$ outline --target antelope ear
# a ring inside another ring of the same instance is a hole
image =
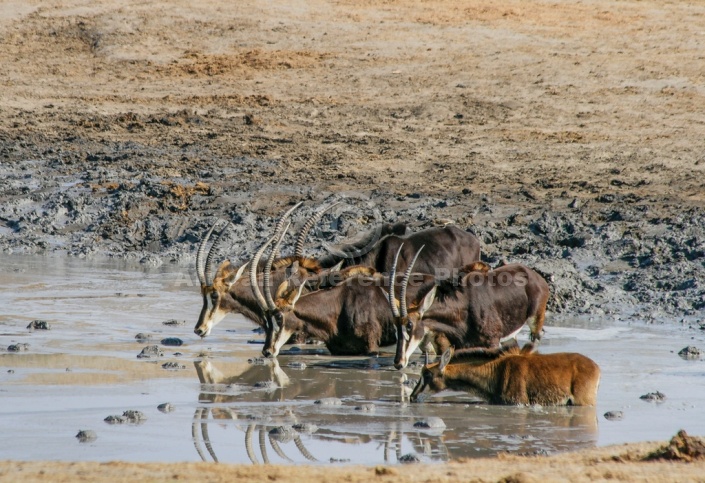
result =
[[[287,293],[289,290],[289,280],[284,280],[279,286],[276,291],[275,296],[275,300],[282,299],[280,298],[285,298]]]
[[[237,271],[233,272],[224,279],[224,283],[227,284],[229,288],[234,284],[241,278],[249,264],[249,262],[239,267]]]
[[[443,372],[450,361],[454,352],[453,347],[450,347],[442,354],[439,366],[439,371]]]
[[[344,260],[342,260],[339,262],[330,269],[330,272],[338,272],[341,270],[344,263]]]
[[[424,314],[431,306],[435,300],[436,292],[437,287],[435,285],[426,295],[419,306],[418,311],[420,318],[422,318]]]
[[[298,260],[295,260],[289,267],[286,272],[288,277],[290,277],[294,274],[298,273],[300,264]]]

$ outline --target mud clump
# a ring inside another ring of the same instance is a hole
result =
[[[186,369],[186,365],[175,362],[167,362],[161,365],[162,368],[168,370],[184,370]]]
[[[291,441],[300,434],[291,426],[279,426],[269,431],[269,435],[275,440],[282,443],[287,443]]]
[[[127,423],[136,424],[141,424],[148,419],[141,411],[135,410],[125,410],[122,415],[111,415],[104,418],[104,422],[111,424],[123,424]]]
[[[75,437],[77,438],[79,442],[83,443],[92,442],[96,440],[97,439],[97,435],[95,431],[89,430],[79,430]]]
[[[419,457],[416,454],[410,453],[399,457],[398,461],[403,464],[407,464],[420,463],[421,461]]]
[[[29,350],[29,344],[27,343],[17,343],[19,344],[14,344],[10,345],[7,347],[7,351],[16,353],[19,352],[25,352]]]
[[[314,405],[315,404],[323,406],[340,406],[343,404],[341,399],[333,397],[327,397],[329,398],[324,398],[314,401]]]
[[[163,325],[175,327],[178,326],[182,326],[186,324],[186,320],[182,320],[180,321],[175,319],[171,319],[166,321],[162,322]]]
[[[139,333],[135,335],[135,340],[139,342],[146,342],[150,340],[151,340],[152,336],[148,334],[143,333]]]
[[[175,406],[170,403],[163,403],[159,405],[158,405],[157,409],[161,412],[166,414],[167,413],[173,412],[175,410]]]
[[[688,360],[696,360],[701,358],[704,352],[698,348],[694,346],[687,346],[679,351],[678,354],[681,358]]]
[[[705,439],[696,437],[692,437],[687,434],[685,430],[680,430],[670,441],[667,445],[651,453],[644,458],[645,461],[664,460],[689,462],[697,460],[705,460]]]
[[[357,411],[371,413],[371,412],[375,412],[376,408],[375,404],[369,403],[367,404],[363,404],[359,406],[356,406],[355,409]]]
[[[300,433],[312,434],[318,431],[318,426],[312,423],[298,423],[300,424],[295,424],[291,427],[295,430]]]
[[[51,329],[51,325],[46,321],[42,320],[33,320],[27,327],[27,329],[32,330],[49,330]]]
[[[183,345],[183,341],[179,338],[173,337],[168,337],[170,338],[165,338],[161,340],[161,344],[167,346],[179,346]]]
[[[619,421],[623,419],[624,415],[622,411],[609,411],[603,414],[604,418],[610,421]]]
[[[648,393],[639,397],[641,399],[648,402],[653,402],[660,403],[665,402],[666,398],[665,394],[664,394],[659,391]]]
[[[157,345],[150,345],[152,346],[147,346],[143,348],[141,352],[136,357],[140,359],[150,358],[154,358],[163,357],[163,353]]]
[[[442,419],[438,417],[431,417],[415,422],[413,426],[416,428],[431,429],[446,429],[446,424]]]

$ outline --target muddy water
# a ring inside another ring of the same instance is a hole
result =
[[[642,323],[548,319],[542,352],[575,351],[588,355],[601,366],[603,375],[596,408],[503,407],[480,404],[464,394],[441,394],[412,405],[405,402],[419,368],[402,373],[391,368],[391,350],[387,357],[332,358],[319,346],[303,346],[286,351],[277,362],[248,363],[259,355],[261,335],[253,332],[254,324],[230,315],[203,341],[191,333],[201,300],[187,268],[166,265],[152,270],[108,261],[6,256],[0,259],[0,415],[4,437],[0,438],[0,459],[257,462],[298,463],[339,461],[366,464],[394,462],[410,454],[429,462],[507,452],[541,454],[623,442],[666,439],[682,428],[693,434],[705,435],[705,361],[684,361],[676,353],[688,344],[705,349],[704,332],[677,324],[655,326]],[[109,425],[102,420],[127,410],[140,410],[148,418],[140,424]],[[135,356],[148,344],[159,345],[164,355],[157,359],[139,359]],[[419,429],[413,424],[434,417],[442,418],[445,429]],[[659,390],[668,397],[662,404],[643,402],[638,396]],[[97,440],[80,444],[74,436],[79,430],[95,430]],[[30,331],[25,328],[35,318],[47,321],[52,329]],[[185,342],[180,348],[160,345],[165,337],[179,337]],[[623,411],[624,418],[616,422],[603,418],[606,411]],[[18,343],[30,344],[25,352],[10,353],[4,349]],[[340,405],[314,403],[325,398],[339,398]],[[173,412],[161,412],[156,407],[165,402],[174,406]],[[137,332],[151,336],[149,343],[134,340]],[[184,369],[163,369],[165,362],[176,362]],[[169,318],[187,322],[182,325],[163,325]]]

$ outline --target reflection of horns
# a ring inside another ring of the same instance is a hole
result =
[[[341,202],[336,202],[318,209],[311,216],[305,223],[301,229],[295,243],[294,257],[303,257],[303,252],[304,244],[308,235],[308,234],[313,227],[320,219],[326,211],[339,204]]]
[[[247,428],[245,438],[245,443],[246,449],[248,456],[253,464],[259,464],[252,445],[252,439],[253,433],[255,429],[256,424],[250,424]]]
[[[199,421],[200,421],[203,408],[197,408],[194,414],[194,418],[192,424],[192,437],[194,444],[196,450],[202,461],[206,462],[207,459],[201,447],[199,442],[201,438],[198,433]]]
[[[304,445],[301,439],[300,435],[297,434],[294,439],[295,443],[296,446],[304,457],[309,460],[314,462],[318,462],[318,461],[307,449]]]
[[[403,278],[400,296],[401,308],[401,316],[405,318],[408,316],[407,307],[406,295],[409,278],[411,274],[416,261],[420,253],[424,249],[425,245],[417,251],[414,257],[408,267],[405,273]]]
[[[388,292],[389,302],[390,303],[393,315],[396,319],[400,317],[399,310],[396,304],[395,295],[395,285],[397,265],[398,259],[400,254],[403,247],[403,242],[399,247],[399,248],[395,255],[391,270],[389,284]]]
[[[266,431],[266,427],[265,426],[261,426],[259,432],[259,444],[264,464],[268,464],[269,463],[269,459],[267,455],[265,435]]]
[[[279,457],[293,463],[294,461],[287,456],[286,455],[282,450],[277,441],[273,438],[272,434],[269,434],[269,440],[272,447]]]
[[[214,258],[218,253],[223,239],[222,237],[225,233],[230,227],[229,221],[218,234],[215,238],[213,243],[208,253],[205,263],[204,276],[207,285],[212,284],[213,280],[212,266]]]
[[[203,239],[200,244],[196,255],[196,265],[198,278],[201,285],[206,285],[207,280],[205,276],[204,269],[203,258],[207,244],[213,232],[216,227],[222,220],[218,219],[212,226],[208,231]]]
[[[210,412],[209,408],[205,410],[205,417],[201,424],[201,431],[205,445],[214,462],[218,462],[218,460],[213,449],[209,436],[207,424],[208,415]]]

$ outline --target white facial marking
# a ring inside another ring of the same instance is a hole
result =
[[[512,333],[500,339],[500,344],[501,344],[508,341],[512,339],[515,339],[524,326],[521,326],[521,327]]]

